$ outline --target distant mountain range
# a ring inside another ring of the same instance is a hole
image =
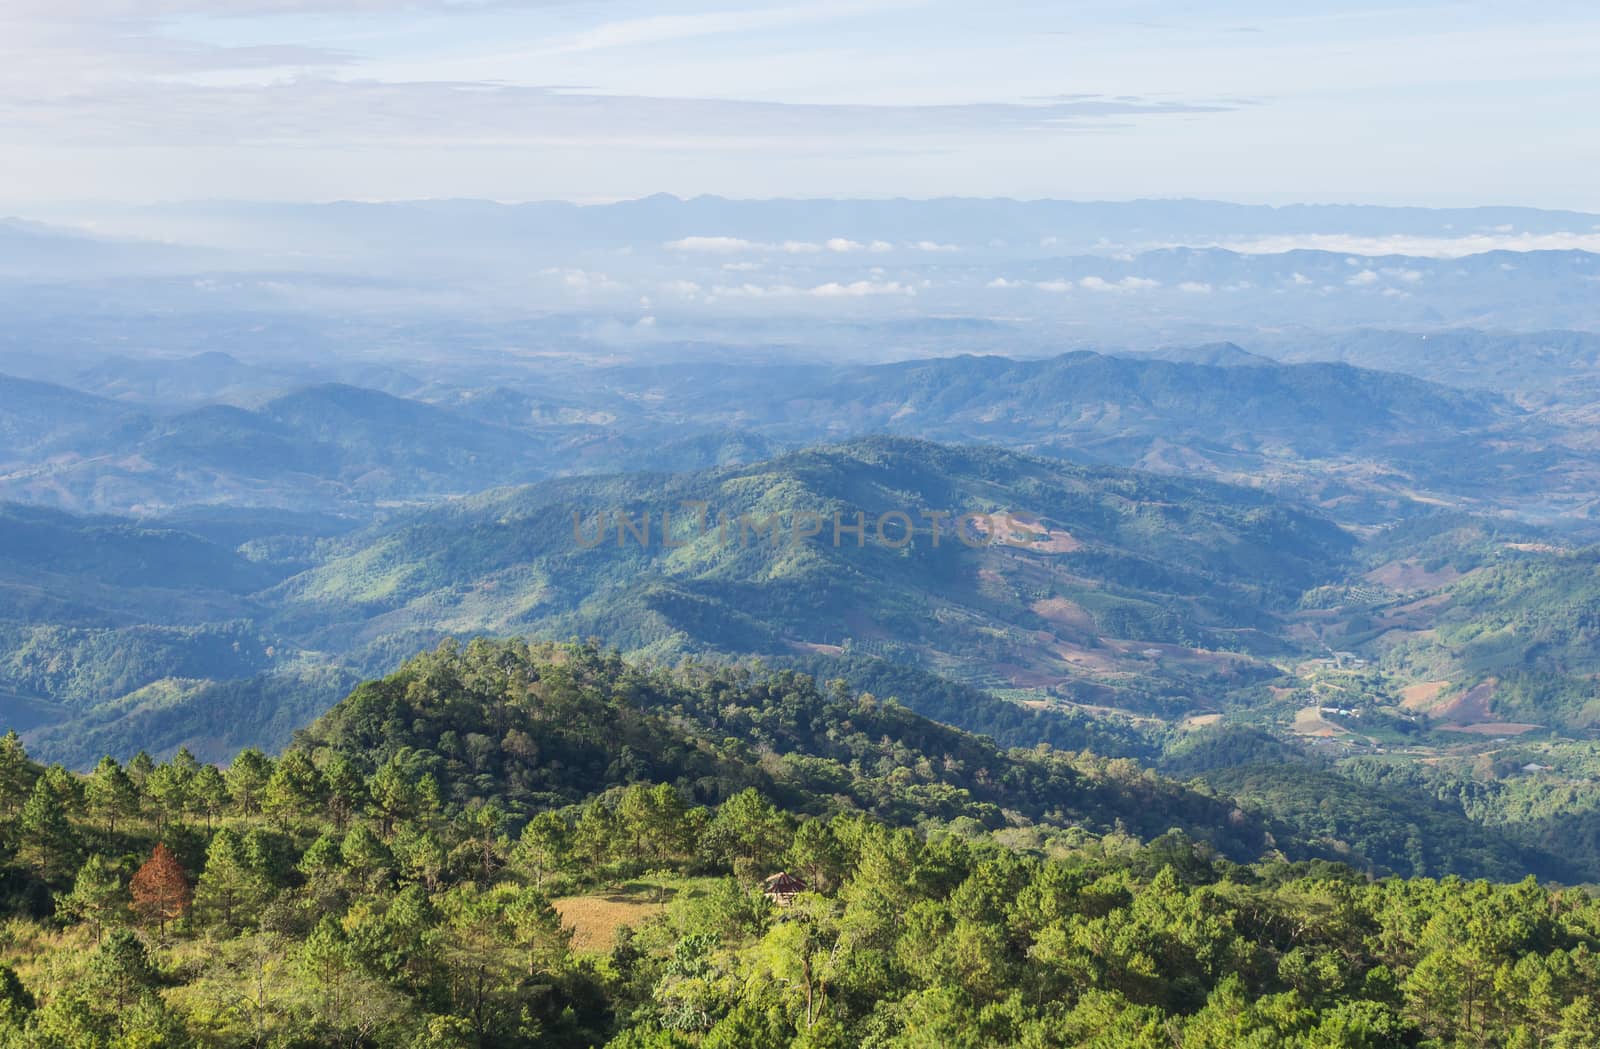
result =
[[[439,379],[388,376],[408,397],[340,383],[295,386],[296,371],[254,367],[220,354],[90,369],[75,381],[123,400],[30,380],[0,379],[0,496],[81,511],[160,512],[192,504],[271,506],[365,514],[381,504],[423,501],[553,476],[638,469],[676,471],[754,460],[813,443],[883,432],[953,442],[983,441],[1055,456],[1254,484],[1315,501],[1345,520],[1375,522],[1405,515],[1426,501],[1550,515],[1584,508],[1595,472],[1585,419],[1541,415],[1501,397],[1336,363],[1277,364],[1229,343],[1129,358],[1080,351],[1042,360],[965,356],[879,365],[677,363],[526,372],[499,385],[458,386]],[[205,375],[233,402],[193,406]],[[173,403],[150,403],[163,390]]]

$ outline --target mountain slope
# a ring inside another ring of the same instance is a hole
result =
[[[764,463],[688,474],[573,478],[473,498],[407,517],[349,539],[320,566],[275,589],[276,629],[313,638],[314,647],[342,650],[428,640],[444,631],[597,635],[632,652],[874,652],[973,679],[1116,694],[1131,669],[1182,680],[1242,680],[1273,671],[1253,657],[1278,651],[1275,616],[1346,561],[1353,541],[1330,523],[1254,492],[1103,468],[1085,468],[993,450],[880,438],[792,454]],[[930,512],[950,515],[1012,511],[1037,523],[1010,532],[1023,546],[994,542],[975,549],[953,537],[948,518],[936,544]],[[880,541],[874,522],[898,512],[916,523],[916,540],[898,549],[904,523],[886,522],[890,544]],[[657,531],[647,548],[629,531],[618,541],[618,513],[637,526],[648,513]],[[686,502],[707,504],[706,530],[700,535],[683,509]],[[674,516],[674,549],[663,548],[659,531],[662,510]],[[871,538],[834,531],[860,514]],[[797,514],[820,533],[794,542]],[[605,513],[605,540],[589,549],[593,535]],[[779,534],[755,531],[776,514]]]

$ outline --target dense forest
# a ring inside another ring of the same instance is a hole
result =
[[[31,762],[15,734],[0,741],[0,1045],[24,1047],[514,1047],[1020,1046],[1178,1047],[1593,1046],[1600,1023],[1600,903],[1581,889],[1386,876],[1380,868],[1333,862],[1247,806],[1115,760],[1041,747],[1015,751],[924,719],[903,705],[785,670],[688,664],[670,670],[630,664],[593,646],[476,642],[415,657],[393,676],[363,684],[276,757],[245,749],[223,768],[192,758],[104,760],[85,776]],[[577,937],[579,907],[645,893],[650,901],[596,940]]]

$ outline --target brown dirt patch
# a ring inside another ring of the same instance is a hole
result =
[[[1050,622],[1092,632],[1095,625],[1093,616],[1078,604],[1064,598],[1048,598],[1033,602],[1030,607],[1033,612]]]
[[[830,644],[806,642],[790,642],[791,647],[799,651],[809,652],[834,656],[842,655],[844,650],[842,646]]]
[[[1416,710],[1430,708],[1449,684],[1448,681],[1441,680],[1417,683],[1407,686],[1401,690],[1401,704],[1405,709]]]
[[[1294,719],[1293,730],[1302,735],[1328,738],[1338,735],[1341,730],[1322,717],[1317,707],[1309,706],[1297,711]]]
[[[1467,725],[1491,721],[1490,703],[1497,685],[1497,679],[1489,678],[1472,688],[1434,707],[1432,713],[1437,717],[1452,724]]]
[[[1461,573],[1451,565],[1435,571],[1429,571],[1416,561],[1396,561],[1382,566],[1366,574],[1365,578],[1371,582],[1401,591],[1432,590],[1451,584],[1461,578]]]
[[[560,916],[564,925],[573,929],[573,949],[580,952],[607,953],[614,945],[618,929],[624,925],[636,926],[646,919],[665,910],[664,904],[622,896],[613,895],[569,897],[553,900],[552,904]]]

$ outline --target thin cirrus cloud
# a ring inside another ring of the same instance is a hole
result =
[[[191,16],[241,18],[276,15],[373,14],[435,11],[449,13],[463,13],[519,7],[552,6],[552,0],[227,0],[226,4],[214,0],[6,0],[9,14],[60,20],[137,20],[144,21]]]
[[[1091,128],[1111,116],[1220,112],[1229,107],[1205,104],[1092,101],[1039,104],[903,105],[847,105],[610,95],[550,87],[456,83],[391,83],[302,77],[262,87],[156,82],[45,100],[22,97],[14,90],[0,97],[0,127],[7,136],[95,145],[272,144],[388,144],[557,145],[601,141],[684,149],[698,141],[760,149],[798,143],[964,134],[1018,134],[1046,128],[1062,133]]]

